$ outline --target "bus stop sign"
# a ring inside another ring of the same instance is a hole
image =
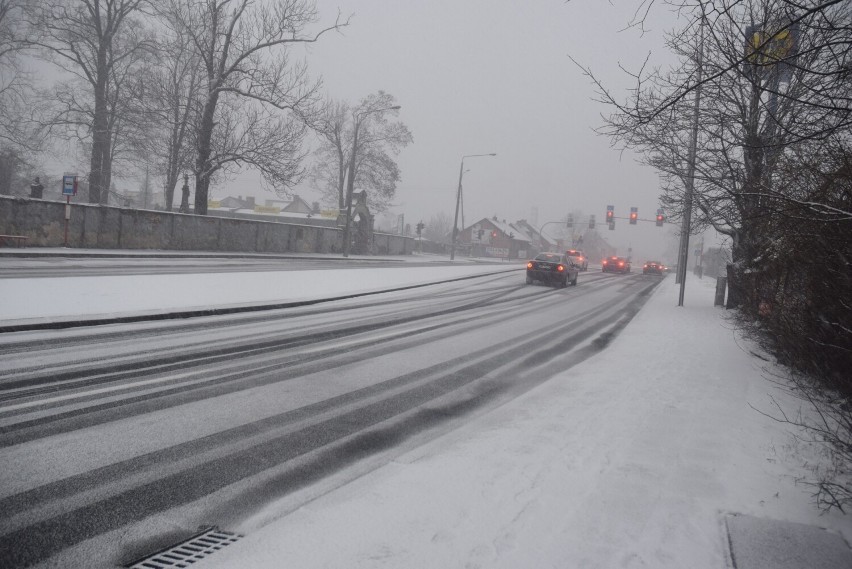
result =
[[[77,179],[77,175],[64,175],[63,178],[62,195],[69,196],[76,196],[78,187]]]

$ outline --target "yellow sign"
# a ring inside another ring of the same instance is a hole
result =
[[[321,210],[320,215],[325,218],[331,218],[335,219],[340,215],[340,211],[335,209],[336,210]]]
[[[281,208],[274,206],[269,206],[255,205],[254,210],[257,213],[277,214],[281,213]]]
[[[210,209],[221,208],[220,201],[216,200],[208,200],[208,208]]]
[[[760,65],[770,65],[794,56],[795,46],[795,35],[798,29],[784,29],[772,35],[764,30],[760,30],[755,27],[751,27],[747,29],[745,56],[749,62]]]

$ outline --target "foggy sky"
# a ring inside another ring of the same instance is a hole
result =
[[[660,7],[655,10],[645,32],[624,29],[639,2],[590,0],[520,2],[508,0],[432,0],[428,1],[318,0],[322,24],[330,24],[339,12],[352,16],[351,25],[301,50],[314,76],[322,76],[326,95],[353,103],[381,89],[395,96],[402,108],[398,118],[410,127],[415,141],[398,156],[402,175],[392,213],[404,213],[406,222],[414,224],[440,212],[453,215],[461,156],[495,152],[498,156],[465,160],[464,205],[466,225],[492,214],[507,220],[532,219],[537,208],[539,225],[579,209],[602,220],[607,204],[614,205],[618,216],[626,216],[631,206],[639,207],[640,217],[652,218],[658,206],[659,180],[653,169],[636,164],[634,155],[610,148],[610,140],[593,132],[609,109],[595,100],[595,88],[568,56],[592,69],[623,97],[630,82],[618,65],[637,71],[650,51],[652,62],[664,63],[672,59],[663,46],[663,32],[677,25],[675,17]],[[645,257],[659,257],[665,249],[664,236],[668,231],[650,224],[631,226],[623,219],[612,232],[599,225],[603,235],[625,255],[628,245]],[[264,195],[255,177],[247,173],[214,190],[214,195]],[[295,191],[310,201],[319,198],[305,183]]]

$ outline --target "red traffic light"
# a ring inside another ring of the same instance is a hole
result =
[[[656,217],[656,225],[659,226],[663,226],[664,220],[664,215],[660,214],[659,213]]]
[[[492,238],[496,238],[497,236],[497,232],[496,230],[492,230],[491,235]]]
[[[612,221],[613,220],[614,212],[610,210],[608,210],[606,214],[606,219],[608,223]]]

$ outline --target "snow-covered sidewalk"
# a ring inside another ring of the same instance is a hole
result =
[[[264,513],[236,529],[247,536],[196,565],[200,567],[304,568],[597,567],[730,568],[726,515],[737,514],[824,527],[852,542],[852,520],[837,513],[822,515],[812,504],[809,489],[795,481],[811,474],[808,466],[820,459],[814,449],[793,441],[787,427],[753,410],[773,411],[773,399],[790,411],[800,403],[762,377],[761,364],[725,320],[725,310],[713,307],[713,282],[689,277],[685,307],[676,307],[678,289],[670,275],[635,319],[604,352],[455,431],[308,503],[285,517],[270,522]],[[798,550],[805,560],[819,554],[806,540]],[[809,566],[777,563],[766,558],[766,567]],[[746,548],[756,537],[742,534]],[[760,557],[760,542],[751,549]]]

